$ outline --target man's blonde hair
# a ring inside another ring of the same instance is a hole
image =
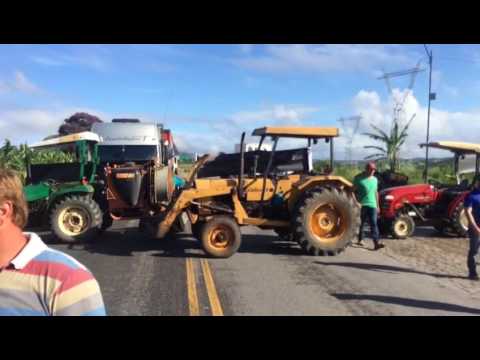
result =
[[[0,167],[0,206],[7,201],[12,202],[13,206],[12,222],[22,229],[26,225],[28,217],[28,208],[23,191],[23,186],[21,181],[17,174],[12,170]]]

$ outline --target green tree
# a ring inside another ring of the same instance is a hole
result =
[[[374,132],[366,133],[363,134],[376,141],[383,143],[383,146],[377,146],[373,145],[363,146],[367,149],[373,149],[377,151],[377,153],[367,156],[365,159],[369,160],[373,159],[378,161],[383,160],[387,161],[391,171],[396,172],[399,166],[399,153],[402,146],[408,137],[408,129],[415,116],[415,114],[405,126],[402,127],[396,119],[395,121],[389,135],[384,131],[371,123]]]

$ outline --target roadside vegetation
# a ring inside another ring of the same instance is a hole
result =
[[[444,184],[452,184],[456,181],[454,176],[453,161],[441,159],[443,160],[433,160],[429,162],[429,178]],[[397,172],[408,176],[410,184],[423,183],[424,161],[420,160],[413,160],[403,159],[405,160],[398,161]],[[357,173],[358,174],[363,171],[366,163],[365,161],[359,161],[354,163],[342,162],[336,162],[334,168],[335,175],[342,176],[351,182]],[[314,170],[319,171],[327,166],[328,161],[319,160],[314,163]],[[382,172],[391,169],[385,161],[377,161],[378,171]]]

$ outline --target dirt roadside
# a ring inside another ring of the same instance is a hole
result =
[[[480,297],[480,283],[466,279],[467,273],[467,269],[466,262],[469,244],[467,238],[453,238],[440,236],[435,230],[428,228],[418,228],[414,237],[403,240],[398,240],[389,238],[383,239],[386,248],[381,250],[385,255],[395,259],[407,265],[415,271],[427,274],[434,277],[444,285],[454,286],[475,297]]]

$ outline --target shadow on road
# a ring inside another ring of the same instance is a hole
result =
[[[178,233],[161,240],[151,239],[147,237],[136,229],[118,229],[114,230],[108,230],[95,240],[89,243],[77,244],[62,244],[69,249],[81,249],[93,253],[116,256],[132,256],[137,252],[159,251],[152,254],[152,256],[161,257],[195,257],[204,258],[208,257],[203,251],[200,242],[189,233]],[[282,241],[279,237],[270,235],[260,235],[244,234],[242,237],[242,245],[238,252],[245,253],[287,255],[305,255],[301,248],[295,243]],[[58,244],[49,233],[41,236],[49,244]]]
[[[248,234],[242,234],[242,245],[238,252],[241,253],[267,254],[280,255],[305,255],[305,253],[296,242],[289,242],[281,240],[278,236],[274,235]]]
[[[374,295],[351,294],[345,293],[333,293],[330,295],[340,300],[363,300],[380,302],[389,304],[433,310],[439,310],[452,312],[467,313],[478,315],[480,315],[480,309],[472,308],[459,305],[439,302],[397,297],[392,296]]]
[[[445,274],[432,273],[419,271],[413,269],[387,265],[383,265],[366,263],[338,262],[327,262],[315,261],[314,263],[319,265],[330,266],[337,266],[354,268],[358,269],[376,271],[380,272],[395,273],[401,272],[408,273],[412,273],[431,276],[438,278],[464,279],[468,277]]]

